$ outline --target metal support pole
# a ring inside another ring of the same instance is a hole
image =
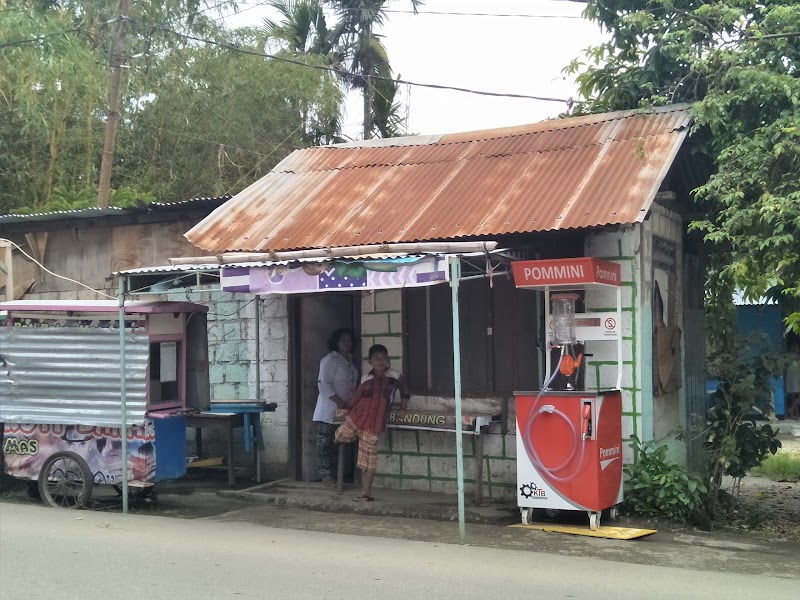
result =
[[[255,305],[255,360],[256,364],[255,381],[256,391],[254,400],[258,401],[262,401],[261,390],[261,349],[260,326],[260,312],[261,306],[260,299],[260,295],[256,294],[254,303]],[[257,440],[253,440],[253,444],[255,451],[256,473],[256,482],[261,484],[261,473],[262,469],[261,460],[261,454],[262,436],[259,435]],[[252,417],[259,420],[258,431],[261,432],[261,423],[262,413],[257,413]]]
[[[542,380],[542,388],[544,391],[544,383],[550,378],[552,371],[550,345],[550,336],[551,332],[550,327],[550,319],[551,315],[550,308],[550,290],[549,286],[545,286],[543,294],[544,306],[544,330],[545,352],[545,370],[544,377]]]
[[[120,353],[120,388],[121,410],[121,454],[122,500],[123,514],[128,514],[128,480],[127,457],[127,417],[126,394],[126,385],[125,336],[125,311],[124,307],[126,280],[124,275],[120,275],[119,280],[119,331]]]
[[[616,389],[622,391],[623,349],[623,337],[622,314],[622,303],[621,286],[617,286],[616,302],[617,306],[617,325],[619,329],[617,340],[617,360],[618,364],[616,385]]]
[[[456,256],[450,258],[450,282],[452,294],[453,357],[456,424],[457,479],[459,534],[459,543],[464,544],[466,540],[465,523],[464,475],[463,446],[462,413],[461,364],[460,329],[459,302],[458,298],[459,284],[461,272],[460,258]]]

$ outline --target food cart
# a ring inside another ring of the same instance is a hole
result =
[[[3,424],[2,450],[6,474],[38,483],[37,490],[46,505],[80,509],[90,501],[94,485],[110,485],[122,489],[124,480],[131,491],[147,494],[155,482],[182,476],[186,470],[186,415],[209,408],[208,350],[205,306],[186,302],[131,302],[124,305],[124,323],[120,323],[120,307],[116,301],[0,301],[0,420]],[[127,429],[124,444],[121,433],[123,413]]]

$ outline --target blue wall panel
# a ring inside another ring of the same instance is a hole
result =
[[[156,458],[156,468],[155,481],[178,478],[186,474],[186,416],[176,416],[165,418],[154,418]]]

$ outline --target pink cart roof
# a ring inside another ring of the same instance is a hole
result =
[[[88,301],[72,300],[18,300],[14,301],[0,302],[0,311],[17,312],[70,312],[93,313],[115,313],[119,311],[119,303],[114,300],[92,300]],[[207,312],[208,307],[200,304],[185,302],[157,301],[131,301],[124,304],[126,314],[188,313],[193,312]]]

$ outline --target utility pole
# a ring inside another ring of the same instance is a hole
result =
[[[120,13],[112,60],[112,76],[110,88],[109,106],[105,128],[105,137],[101,164],[97,206],[101,208],[107,207],[109,203],[111,173],[112,169],[116,132],[119,116],[122,73],[124,66],[124,60],[125,44],[128,26],[131,0],[121,0]]]
[[[15,300],[14,293],[14,288],[12,244],[9,242],[4,240],[0,240],[0,248],[4,248],[4,262],[0,262],[0,271],[4,271],[6,275],[6,281],[5,285],[6,291],[6,297],[7,301],[11,301]]]

